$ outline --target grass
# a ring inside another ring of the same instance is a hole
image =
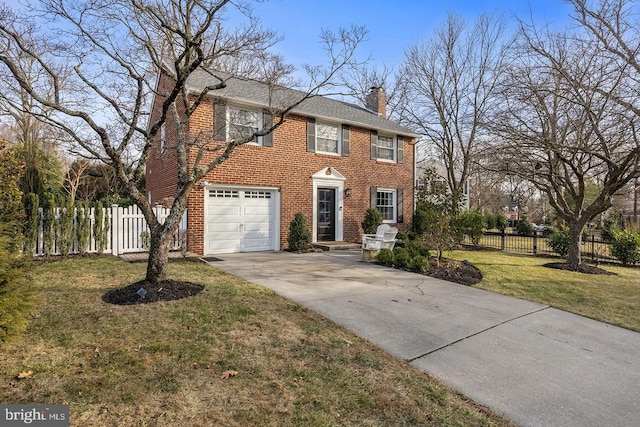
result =
[[[69,403],[72,426],[173,426],[178,425],[201,426],[317,426],[512,425],[507,421],[454,392],[430,376],[397,359],[320,316],[261,287],[255,286],[205,265],[194,263],[171,263],[170,278],[204,284],[205,290],[193,298],[138,306],[112,306],[100,300],[105,291],[132,283],[143,277],[145,264],[128,264],[111,256],[59,261],[33,268],[34,286],[40,296],[39,311],[22,338],[0,349],[0,403]],[[19,373],[33,371],[29,378],[17,379]]]
[[[476,287],[499,293],[542,303],[553,307],[640,332],[640,269],[606,265],[600,267],[616,275],[592,275],[548,268],[541,266],[546,263],[559,260],[514,254],[497,251],[455,251],[444,255],[459,260],[467,259],[482,271],[484,278]]]
[[[509,251],[534,254],[534,239],[530,236],[521,236],[513,234],[506,234],[505,239],[505,249]],[[611,253],[610,245],[600,240],[593,242],[589,239],[582,242],[581,251],[585,254],[585,258],[590,258],[592,251],[596,257],[602,259],[614,259]],[[487,248],[501,248],[501,240],[502,238],[500,234],[483,234],[479,240],[479,246]],[[548,245],[546,237],[538,236],[536,240],[536,253],[541,254],[554,255],[553,249]],[[471,240],[467,238],[466,243],[471,244]]]

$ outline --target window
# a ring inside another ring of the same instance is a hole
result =
[[[240,193],[236,190],[210,190],[209,193],[209,197],[216,198],[238,198]]]
[[[228,113],[228,141],[244,141],[256,133],[262,127],[261,120],[261,115],[258,111],[250,110],[234,107],[230,107],[227,109]],[[258,140],[254,139],[249,142],[261,143],[259,136]]]
[[[377,150],[378,148],[378,159],[384,160],[395,161],[395,138],[391,136],[382,135],[378,135]]]
[[[379,135],[377,131],[372,130],[370,135],[371,139],[371,159],[385,162],[404,163],[404,138],[399,135]]]
[[[339,127],[336,125],[321,123],[316,123],[316,151],[337,154],[339,154]]]
[[[370,207],[379,210],[383,218],[383,222],[388,223],[397,223],[399,224],[404,222],[404,189],[400,188],[392,189],[388,188],[370,187]]]
[[[259,191],[245,191],[244,196],[245,198],[260,199],[270,199],[272,194],[271,192]]]
[[[317,123],[315,118],[307,118],[307,133],[306,137],[307,147],[307,151],[310,152],[336,155],[348,157],[350,154],[350,126],[346,125],[323,123]]]
[[[383,222],[396,222],[396,190],[378,189],[377,188],[376,207],[382,214]]]

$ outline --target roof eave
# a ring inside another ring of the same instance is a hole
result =
[[[372,125],[356,121],[328,116],[313,114],[294,108],[287,114],[292,114],[304,117],[316,118],[317,119],[329,121],[338,121],[341,123],[366,129],[377,130],[381,129],[388,132],[414,139],[415,140],[410,143],[415,144],[421,135],[408,131],[400,131],[395,129],[379,128]],[[216,95],[215,93],[211,93],[210,96],[236,102],[239,104],[259,108],[269,108],[270,105],[246,98],[238,97]],[[199,90],[191,87],[188,91],[189,94],[200,94]]]

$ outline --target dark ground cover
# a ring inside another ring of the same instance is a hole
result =
[[[441,259],[439,267],[436,264],[436,258],[430,258],[430,268],[425,274],[432,277],[457,283],[469,286],[474,285],[482,281],[483,276],[480,270],[472,264],[466,261],[459,261],[447,258]]]
[[[102,298],[104,302],[120,305],[132,305],[149,303],[161,301],[171,301],[196,295],[204,289],[203,285],[189,282],[172,280],[164,280],[154,285],[143,280],[124,287],[113,289],[104,294]]]

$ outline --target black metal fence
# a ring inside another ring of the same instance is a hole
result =
[[[546,237],[544,237],[542,232],[535,231],[532,236],[523,236],[505,231],[498,232],[486,231],[478,242],[478,246],[497,249],[510,252],[535,255],[540,254],[556,255],[554,251],[548,246]],[[600,260],[615,261],[611,254],[610,244],[594,235],[584,236],[581,245],[581,254],[583,259],[594,261]],[[465,236],[463,243],[471,246],[473,243],[469,237]]]

